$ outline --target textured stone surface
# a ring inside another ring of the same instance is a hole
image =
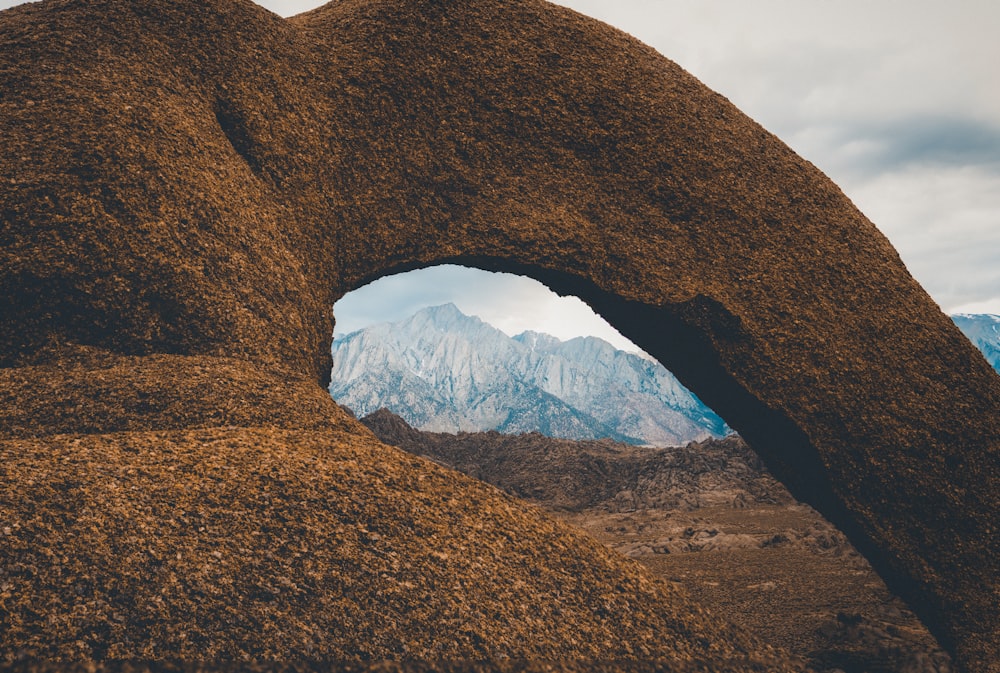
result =
[[[123,357],[151,358],[150,372],[171,355],[176,379],[201,366],[229,371],[219,384],[178,393],[200,409],[190,427],[230,424],[300,428],[328,423],[307,407],[317,399],[311,383],[270,387],[285,398],[254,410],[226,380],[251,379],[261,392],[285,376],[322,384],[329,366],[330,306],[344,293],[386,273],[447,261],[532,275],[558,292],[578,294],[645,350],[659,358],[749,441],[778,477],[842,528],[968,671],[1000,671],[1000,438],[1000,379],[912,279],[887,241],[825,176],[680,68],[619,32],[542,2],[346,0],[285,21],[245,1],[49,0],[0,13],[0,355],[6,399],[18,406],[22,389],[58,398],[5,412],[8,455],[36,455],[40,475],[49,474],[44,455],[65,455],[67,438],[32,444],[22,436],[68,432],[77,413],[81,432],[184,427],[183,412],[158,402],[126,405],[119,420],[112,405],[134,399],[128,376],[104,388],[96,410],[57,373],[65,366],[80,380],[94,349]],[[39,516],[50,516],[60,499],[51,493],[38,502]],[[70,545],[71,530],[56,528],[51,548]],[[331,406],[332,425],[353,423]],[[251,435],[235,433],[231,441],[253,443]]]
[[[359,432],[217,428],[191,431],[129,432],[0,442],[3,566],[0,593],[5,616],[0,648],[7,656],[52,659],[304,660],[327,657],[365,661],[391,659],[665,659],[681,664],[706,661],[749,671],[768,664],[794,671],[783,658],[694,606],[677,587],[650,580],[632,564],[553,521],[548,521],[493,489],[386,446]]]

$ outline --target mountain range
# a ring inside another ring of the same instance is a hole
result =
[[[597,337],[578,337],[565,341],[531,330],[512,337],[476,317],[465,315],[453,303],[424,309],[400,322],[378,324],[334,339],[331,395],[361,417],[386,407],[420,430],[443,432],[495,430],[504,433],[538,431],[545,435],[575,439],[607,439],[660,446],[678,445],[728,434],[724,421],[679,383],[675,377],[658,363],[616,348]]]
[[[984,314],[958,314],[951,316],[954,323],[973,343],[982,353],[995,370],[1000,371],[1000,315]]]
[[[666,447],[728,434],[724,421],[686,389],[662,366],[636,354],[625,352],[596,337],[579,337],[565,341],[541,332],[527,331],[513,337],[473,316],[464,315],[453,303],[426,308],[401,321],[375,325],[335,339],[330,394],[361,416],[386,407],[420,430],[438,432],[473,432],[495,430],[504,433],[537,431],[549,436],[577,439],[607,439]],[[980,350],[993,367],[1000,372],[1000,316],[984,314],[956,314],[951,319]]]

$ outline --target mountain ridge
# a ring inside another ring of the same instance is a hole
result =
[[[452,302],[422,309],[397,322],[377,324],[336,339],[332,345],[333,365],[329,390],[333,397],[363,416],[385,406],[418,429],[447,432],[495,430],[508,433],[536,430],[546,435],[578,439],[610,438],[635,444],[676,445],[726,434],[726,424],[656,362],[619,350],[598,337],[577,337],[564,341],[547,334],[528,330],[512,337],[474,316],[465,315]]]
[[[952,320],[956,325],[980,351],[995,370],[1000,374],[1000,315],[990,314],[977,314],[959,313],[951,316]]]

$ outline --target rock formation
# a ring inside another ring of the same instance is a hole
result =
[[[0,13],[0,386],[5,402],[2,470],[4,652],[151,657],[163,652],[262,657],[292,652],[343,654],[342,629],[356,628],[356,653],[485,656],[649,655],[683,660],[748,661],[763,651],[597,548],[474,486],[381,446],[333,404],[319,401],[330,364],[331,305],[348,290],[392,272],[448,261],[530,275],[559,292],[576,294],[675,374],[759,451],[775,475],[841,527],[968,671],[1000,671],[1000,379],[907,272],[889,243],[823,174],[677,66],[619,31],[538,0],[343,0],[286,21],[244,0],[45,0]],[[416,603],[441,627],[417,643],[402,616]],[[319,615],[326,599],[344,616],[339,627]],[[401,544],[398,560],[378,545]],[[498,594],[472,580],[496,579]],[[446,511],[456,527],[434,527]]]

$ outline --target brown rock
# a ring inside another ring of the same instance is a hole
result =
[[[208,452],[219,446],[184,429],[217,425],[353,428],[344,447],[368,435],[335,407],[314,407],[329,364],[330,307],[343,293],[388,273],[447,261],[523,273],[585,300],[643,348],[659,358],[761,453],[773,473],[842,528],[968,671],[1000,671],[1000,496],[1000,379],[913,280],[888,242],[825,176],[680,68],[625,35],[564,9],[532,0],[345,0],[285,21],[243,0],[49,0],[0,13],[0,364],[4,380],[6,456],[35,456],[26,472],[5,471],[4,486],[35,480],[36,536],[53,555],[21,559],[37,592],[53,598],[18,616],[38,631],[0,630],[29,651],[62,652],[78,640],[117,586],[112,570],[99,581],[85,612],[61,612],[78,576],[60,576],[77,515],[58,510],[66,493],[92,509],[100,464],[55,482],[56,456],[70,456],[67,432],[87,432],[108,456],[158,447],[156,428],[171,428]],[[227,604],[239,575],[226,553],[221,562],[190,567],[200,606],[269,653],[288,636],[243,621],[253,616]],[[178,637],[168,626],[189,618],[196,602],[144,604],[145,616],[119,632],[125,653]],[[581,652],[605,642],[640,653],[657,618],[653,609],[635,611],[632,631],[615,628],[614,607],[602,630],[580,631]],[[144,569],[142,515],[120,495],[106,514],[130,541],[114,552],[124,568]],[[169,363],[177,381],[219,370],[226,378],[168,393],[150,377],[139,381],[96,362],[104,357],[151,373]],[[443,612],[454,638],[439,637],[445,651],[477,653],[461,612]],[[383,620],[359,638],[379,653],[399,630]],[[618,568],[573,537],[579,567]],[[247,449],[267,438],[266,431],[234,430],[230,441]],[[515,604],[502,597],[484,597],[484,615],[504,615]],[[269,402],[254,406],[239,390],[245,380]],[[87,384],[63,386],[62,368]],[[190,418],[171,399],[194,404]],[[295,437],[276,440],[294,455]],[[308,620],[287,627],[304,635]]]

